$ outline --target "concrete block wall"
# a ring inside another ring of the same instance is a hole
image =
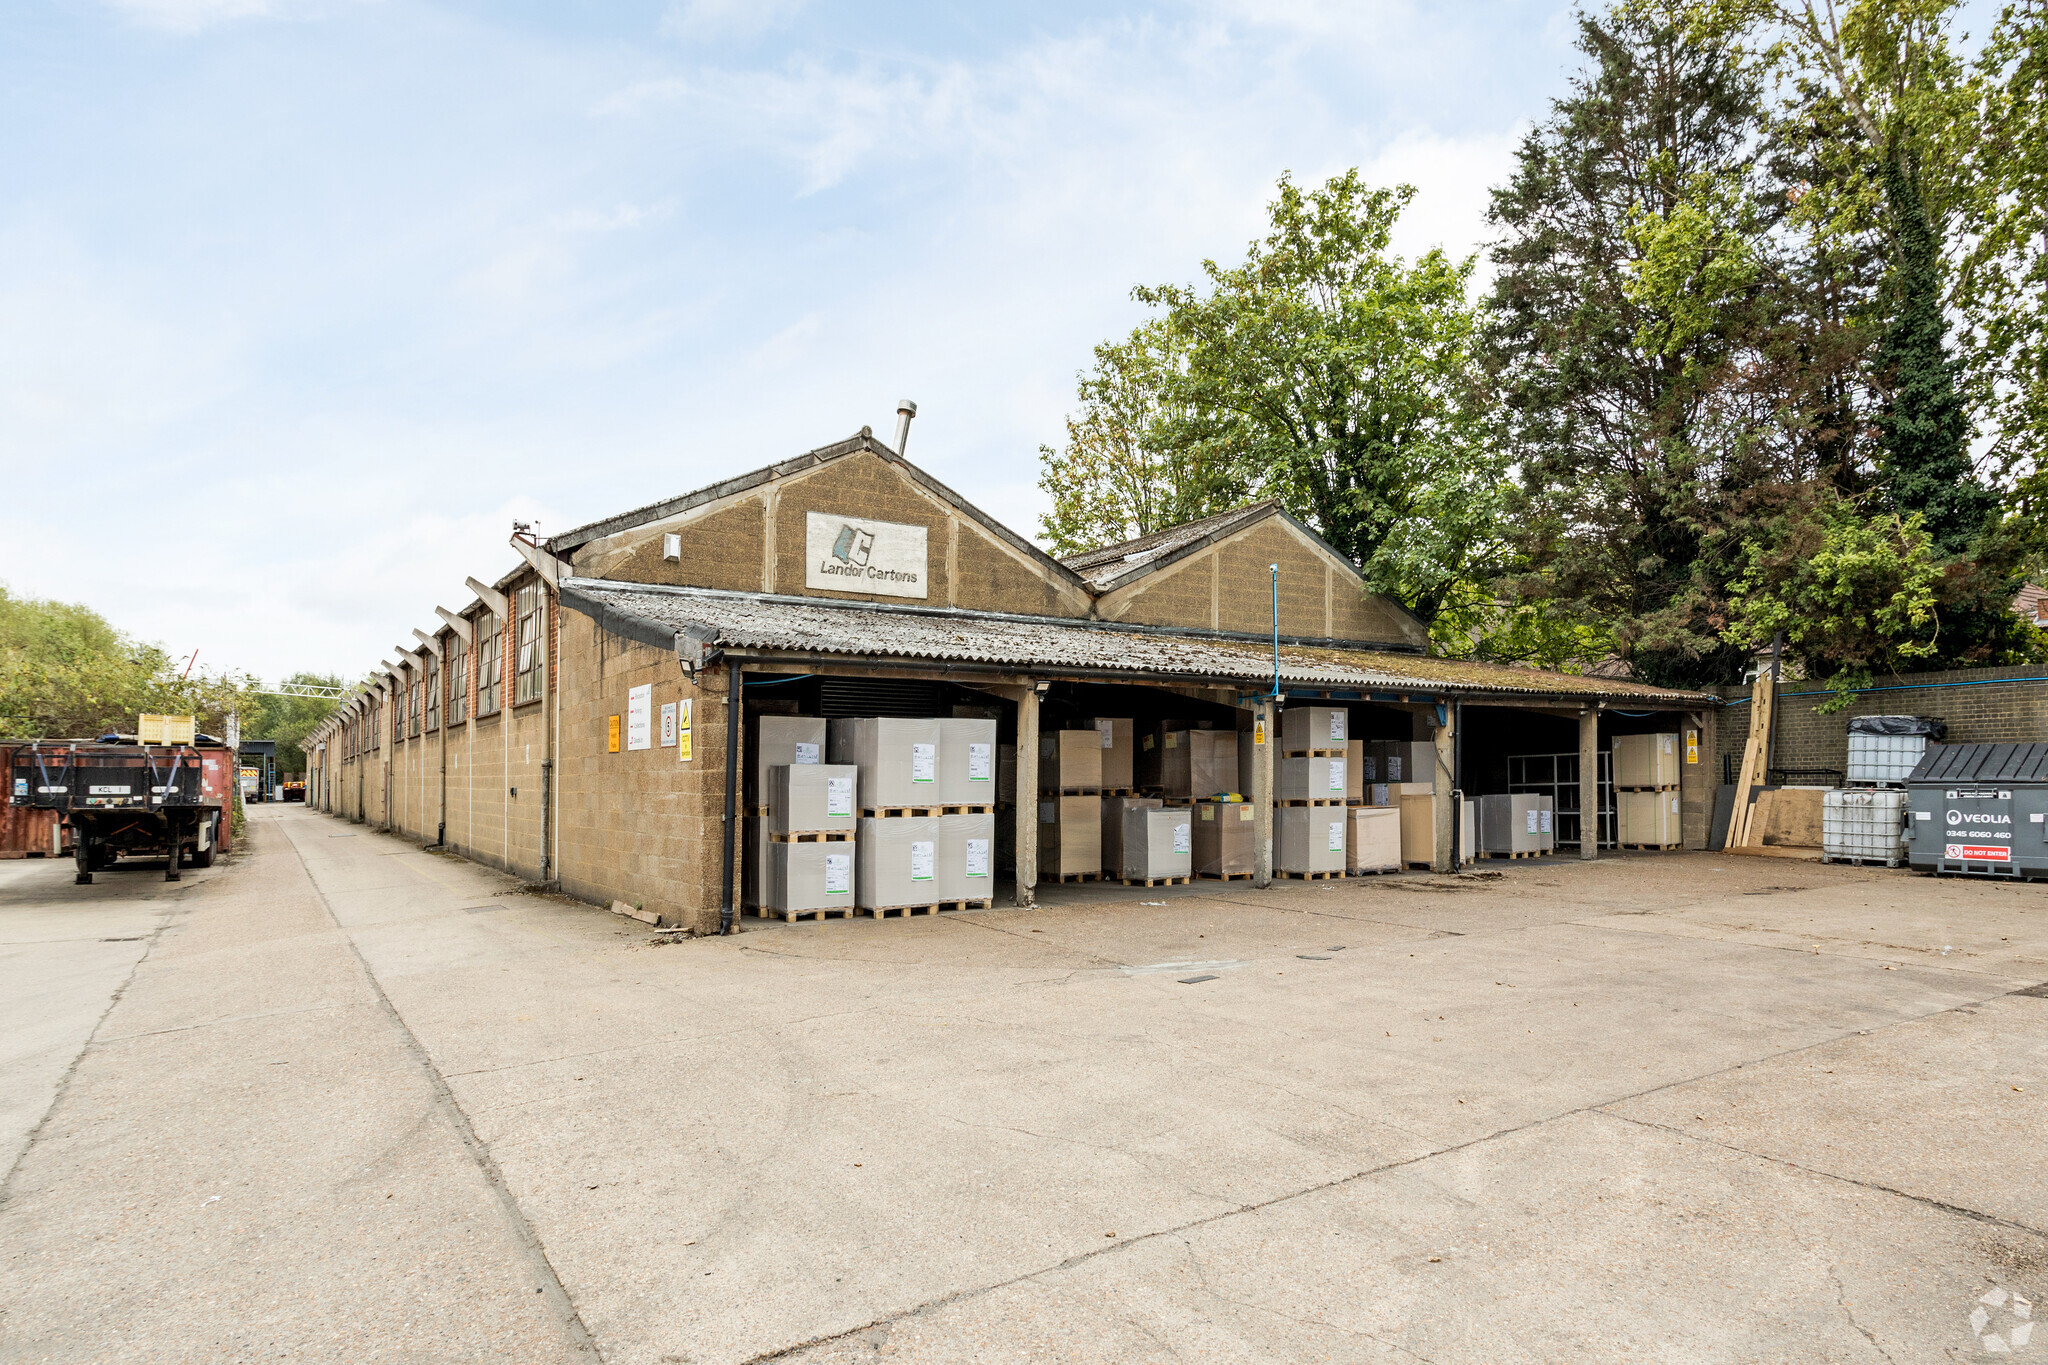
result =
[[[1780,684],[1775,767],[1847,770],[1847,722],[1854,716],[1880,714],[1926,715],[1942,718],[1948,723],[1947,743],[2048,742],[2048,670],[2038,666],[2014,667],[1907,674],[1881,679],[1873,690],[1856,695],[1848,709],[1826,716],[1818,708],[1832,697],[1823,685],[1809,681],[1785,681]],[[1721,712],[1714,780],[1719,783],[1728,754],[1738,767],[1749,724],[1749,687],[1719,689],[1728,704]]]
[[[563,617],[561,722],[563,741],[560,883],[565,893],[602,904],[617,900],[642,905],[668,922],[711,933],[717,928],[722,897],[722,849],[726,723],[725,672],[719,668],[692,682],[671,651],[641,644],[601,630],[591,618],[572,612]],[[692,702],[692,758],[686,762],[660,740],[661,706],[685,700]],[[642,751],[626,748],[625,721],[629,690],[651,685],[653,746]],[[621,749],[608,752],[608,724],[611,716],[620,717]]]

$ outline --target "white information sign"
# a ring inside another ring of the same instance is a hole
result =
[[[1185,822],[1175,823],[1173,830],[1173,852],[1178,853],[1191,853],[1191,823]]]
[[[852,855],[844,853],[828,853],[825,857],[825,892],[831,895],[850,894],[852,887]]]
[[[827,776],[826,816],[849,816],[853,815],[854,780],[852,776],[835,777]]]
[[[661,746],[665,748],[672,747],[676,744],[678,735],[677,716],[677,703],[664,703],[660,709],[661,720],[660,737]]]
[[[992,745],[984,743],[970,743],[968,747],[968,777],[970,781],[991,781],[991,773]]]
[[[990,876],[990,841],[986,839],[967,839],[965,847],[965,875],[969,878],[985,878]]]
[[[1552,812],[1547,809],[1539,811],[1540,817],[1539,833],[1552,833]]]
[[[814,742],[797,741],[794,745],[793,763],[797,765],[816,765],[820,763],[820,746]]]
[[[1526,833],[1534,834],[1539,832],[1539,816],[1540,812],[1533,808],[1526,812]]]
[[[1328,852],[1343,852],[1345,848],[1344,835],[1344,820],[1329,822],[1329,835]]]
[[[868,595],[923,599],[928,596],[927,528],[898,524],[812,511],[806,513],[806,587]]]
[[[1096,721],[1099,737],[1100,747],[1105,750],[1114,748],[1114,726],[1111,720],[1104,719]]]
[[[1342,794],[1346,788],[1346,759],[1331,759],[1329,765],[1329,791]]]
[[[648,684],[629,689],[627,713],[627,749],[632,750],[644,750],[652,748],[652,685]]]
[[[1346,737],[1346,722],[1347,712],[1340,710],[1334,710],[1330,713],[1329,738],[1334,741],[1344,741]]]
[[[910,844],[910,877],[913,881],[933,879],[935,864],[935,843],[931,841],[915,841]]]
[[[925,743],[914,743],[911,747],[911,780],[916,783],[925,783],[934,782],[936,778],[936,745]]]

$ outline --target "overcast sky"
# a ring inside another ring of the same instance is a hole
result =
[[[0,14],[0,451],[8,497],[0,576],[15,592],[80,601],[177,653],[275,678],[300,667],[356,674],[466,594],[463,576],[495,577],[515,561],[504,540],[515,517],[555,532],[874,428],[888,437],[899,396],[919,401],[909,456],[1020,532],[1038,531],[1037,446],[1055,442],[1089,348],[1137,321],[1132,284],[1193,279],[1203,258],[1239,257],[1283,171],[1310,182],[1347,167],[1420,188],[1399,247],[1470,250],[1483,240],[1485,195],[1572,68],[1570,7],[1556,3],[1418,5],[1243,0],[1145,6],[805,4],[798,0],[689,0],[582,4],[312,0],[9,0]]]

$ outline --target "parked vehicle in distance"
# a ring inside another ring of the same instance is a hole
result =
[[[166,880],[179,880],[182,866],[207,867],[230,840],[230,825],[223,813],[230,809],[237,767],[235,752],[210,736],[197,735],[188,743],[143,743],[129,736],[109,735],[97,740],[37,740],[14,749],[9,798],[15,805],[57,812],[64,827],[72,830],[77,884],[92,884],[96,872],[113,868],[121,856],[166,858]]]

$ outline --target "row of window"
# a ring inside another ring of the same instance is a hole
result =
[[[474,646],[465,650],[454,637],[448,642],[455,647],[446,669],[448,724],[464,724],[469,718],[471,655],[475,656],[475,715],[480,720],[501,710],[505,637],[504,623],[494,613],[484,612],[474,622]],[[513,705],[539,699],[545,690],[546,642],[546,600],[544,588],[536,583],[515,591]],[[439,729],[443,668],[430,652],[425,657],[425,676],[420,682],[400,690],[396,698],[397,736],[416,738]],[[382,725],[381,702],[375,699],[342,730],[345,759],[379,748]]]

